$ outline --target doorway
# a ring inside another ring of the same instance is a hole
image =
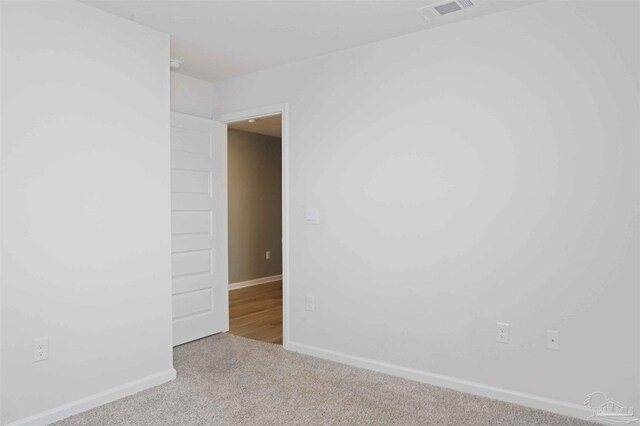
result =
[[[229,330],[231,334],[275,344],[283,344],[283,207],[282,114],[274,114],[228,122],[227,146],[228,194],[228,259],[229,281]]]

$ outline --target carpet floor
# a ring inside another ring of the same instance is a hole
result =
[[[586,425],[591,423],[550,413],[386,375],[286,351],[281,346],[251,340],[227,334],[220,334],[174,348],[174,364],[178,374],[176,380],[60,421],[57,425],[402,425]]]

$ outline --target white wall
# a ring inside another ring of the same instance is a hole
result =
[[[75,2],[2,2],[2,395],[2,424],[51,410],[41,422],[171,378],[172,374],[170,283],[169,110],[169,40],[168,36]],[[50,346],[49,360],[33,364],[33,339],[48,335]]]
[[[623,403],[640,407],[639,182],[639,27],[637,2],[547,2],[509,12],[426,31],[224,81],[215,86],[215,114],[220,114],[289,101],[290,111],[291,348],[425,379],[579,416],[586,393],[601,391]],[[495,343],[496,320],[511,323],[511,343],[506,345]],[[317,226],[304,226],[304,207],[318,206],[323,221]],[[546,350],[546,329],[560,329],[560,351]],[[316,295],[317,312],[304,310],[304,295]]]
[[[171,72],[171,98],[170,102],[171,106],[171,111],[211,119],[213,115],[213,107],[212,98],[213,84],[209,82],[201,80],[182,74],[175,72]]]

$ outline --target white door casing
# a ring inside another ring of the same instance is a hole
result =
[[[290,323],[289,319],[290,305],[290,278],[289,263],[290,243],[289,188],[289,116],[288,112],[289,108],[287,103],[281,103],[254,108],[246,110],[225,113],[216,117],[217,120],[222,123],[229,123],[279,114],[281,115],[282,135],[281,141],[282,151],[282,269],[283,317],[283,347],[289,350],[290,332]]]
[[[228,266],[227,227],[227,126],[219,122],[177,113],[171,113],[171,216],[172,238],[172,288],[173,342],[174,346],[220,332],[228,331]]]

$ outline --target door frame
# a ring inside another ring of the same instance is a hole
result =
[[[283,304],[282,311],[283,319],[283,348],[288,349],[290,338],[289,318],[290,294],[289,265],[289,240],[290,236],[289,219],[289,148],[288,103],[280,103],[222,114],[214,119],[224,124],[256,118],[281,114],[282,135],[281,139],[282,185],[282,278]]]

